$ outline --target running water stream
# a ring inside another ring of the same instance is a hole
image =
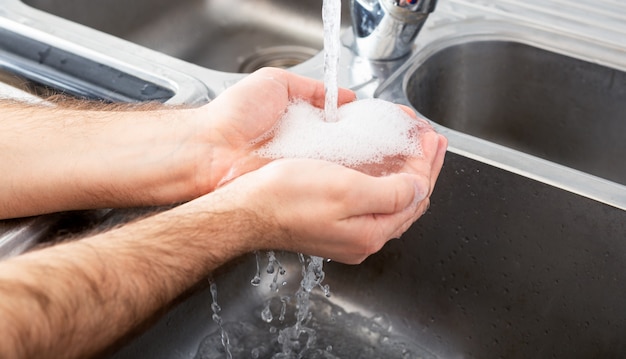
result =
[[[325,275],[323,269],[324,258],[311,256],[306,260],[303,254],[298,254],[302,265],[302,274],[303,278],[296,294],[296,321],[294,325],[280,330],[278,340],[282,347],[282,352],[274,355],[273,359],[301,358],[303,353],[314,346],[316,339],[316,333],[314,329],[305,325],[305,321],[310,320],[310,299],[311,291],[318,286],[322,288],[326,296],[330,295],[329,287],[321,284]],[[325,96],[325,122],[335,122],[339,120],[338,111],[338,69],[341,45],[340,38],[341,14],[341,0],[323,0],[322,11],[322,16],[324,31],[324,74]],[[301,345],[301,336],[306,336],[306,343],[303,349]]]
[[[340,37],[341,15],[341,0],[323,0],[322,15],[324,30],[324,73],[325,95],[325,120],[328,122],[334,122],[338,121],[338,69],[341,46]]]
[[[218,325],[220,334],[220,339],[226,355],[226,359],[233,359],[233,357],[230,348],[230,341],[228,336],[228,332],[224,328],[222,319],[220,315],[221,308],[217,302],[217,287],[215,283],[212,279],[209,279],[210,285],[210,289],[212,300],[211,308],[212,312],[212,318],[214,322]]]
[[[411,349],[402,341],[396,342],[389,337],[390,325],[382,325],[379,319],[372,320],[354,315],[349,315],[320,298],[312,302],[311,293],[316,287],[320,287],[325,297],[330,297],[329,285],[322,285],[325,275],[323,268],[324,258],[298,254],[302,270],[302,278],[299,289],[295,292],[295,303],[291,303],[292,296],[280,296],[280,312],[277,317],[272,313],[271,300],[266,302],[260,312],[260,322],[255,320],[224,324],[218,314],[220,309],[216,301],[217,292],[214,283],[211,284],[213,319],[219,327],[218,333],[205,337],[196,354],[196,359],[215,358],[236,358],[263,358],[280,359],[323,358],[330,359],[364,357],[390,357],[414,358],[419,350]],[[324,27],[324,74],[325,96],[324,121],[329,122],[339,121],[338,108],[338,71],[340,52],[341,0],[323,0],[322,15]],[[280,288],[284,283],[279,282],[279,277],[285,275],[285,270],[276,257],[274,251],[267,252],[268,262],[265,272],[273,277],[270,286],[271,293],[278,293]],[[285,324],[285,315],[290,304],[294,309],[295,323],[279,330],[273,325],[277,319],[281,324]],[[256,272],[251,282],[254,287],[261,284],[260,254],[256,252]],[[321,311],[320,318],[313,318],[312,307],[322,305],[329,306],[332,310]],[[343,327],[355,329],[362,337],[340,334]],[[230,328],[235,333],[232,337],[232,344],[227,332]],[[216,349],[219,342],[222,346],[222,352]],[[324,313],[335,313],[327,319]],[[324,337],[318,337],[318,330],[324,333]],[[327,335],[335,331],[335,335]]]
[[[324,278],[323,265],[324,260],[320,257],[310,256],[307,260],[303,254],[298,254],[302,265],[302,280],[299,288],[295,295],[296,299],[296,321],[294,325],[280,330],[278,334],[278,341],[281,345],[282,351],[274,355],[273,359],[301,358],[303,352],[311,348],[316,340],[315,329],[306,326],[305,322],[310,319],[310,299],[311,291],[318,286],[322,288],[326,297],[330,296],[329,287],[321,284]],[[322,17],[324,29],[324,74],[325,96],[325,122],[336,122],[338,118],[338,71],[340,51],[341,0],[323,0],[322,11]],[[213,320],[217,323],[220,330],[221,343],[227,358],[232,359],[232,354],[228,334],[223,326],[221,318],[218,313],[221,309],[217,303],[217,291],[215,283],[211,282]],[[274,251],[269,251],[267,273],[274,276],[270,286],[273,293],[278,291],[278,276],[286,273],[276,258]],[[255,275],[251,281],[251,285],[258,286],[261,281],[260,274],[259,253],[255,252],[257,269]],[[268,302],[261,312],[262,320],[268,323],[274,319]],[[280,316],[281,322],[284,318],[288,297],[281,297],[282,304]],[[303,349],[301,346],[301,336],[305,336],[306,343]]]

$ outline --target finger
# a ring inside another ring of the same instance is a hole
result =
[[[338,106],[341,106],[347,103],[352,102],[356,100],[356,94],[351,90],[344,88],[339,88],[338,91]]]
[[[386,218],[382,219],[385,222],[390,222],[385,224],[385,225],[393,227],[395,222],[396,226],[389,238],[398,238],[409,229],[411,225],[421,217],[427,210],[430,204],[430,200],[429,198],[433,191],[442,167],[447,146],[447,139],[441,135],[436,135],[436,148],[431,167],[430,188],[427,197],[411,206],[407,207],[400,215],[386,215]],[[400,226],[396,224],[401,222]]]
[[[258,169],[271,162],[272,160],[254,156],[249,157],[243,157],[231,164],[230,168],[225,174],[217,183],[216,188],[221,187],[227,184],[236,178],[245,174],[253,171]]]
[[[266,68],[258,71],[265,71],[264,76],[271,76],[276,80],[280,81],[287,90],[289,99],[303,99],[317,107],[323,108],[325,101],[325,90],[324,83],[318,80],[303,76],[282,69]],[[338,93],[338,106],[356,100],[356,94],[351,90],[343,88],[339,88]]]
[[[429,165],[427,174],[431,179],[429,195],[433,192],[435,184],[443,164],[443,159],[445,155],[445,150],[447,147],[447,140],[442,136],[433,132],[424,137],[423,146],[424,153]]]
[[[397,105],[407,114],[413,118],[417,118],[417,116],[414,110],[410,107],[405,105],[399,105],[401,104]]]
[[[438,135],[438,146],[437,151],[435,157],[431,166],[431,188],[430,193],[434,192],[434,187],[437,181],[443,166],[445,155],[447,148],[448,143],[447,138],[442,135]]]
[[[400,238],[403,233],[407,231],[410,227],[424,212],[428,205],[427,197],[416,205],[412,205],[399,212],[390,214],[365,215],[352,217],[345,220],[343,224],[346,231],[353,234],[360,231],[363,238],[370,237],[367,241],[367,246],[363,252],[363,256],[356,259],[355,263],[361,262],[367,256],[380,250],[384,245],[388,241],[395,238]]]
[[[356,100],[356,94],[352,91],[348,89],[344,88],[338,88],[338,98],[337,105],[338,107]],[[313,96],[307,98],[303,98],[314,106],[320,108],[325,108],[325,91],[322,83],[321,82],[318,84],[322,84],[321,90],[322,92],[322,97],[318,96],[319,93],[317,93]]]
[[[400,238],[420,217],[424,214],[428,207],[430,202],[428,198],[427,198],[422,201],[416,206],[407,208],[399,219],[400,226],[398,224],[389,236],[388,234],[388,239]],[[404,222],[400,222],[403,218]]]
[[[433,131],[426,130],[420,132],[420,140],[419,142],[421,155],[417,155],[407,158],[406,165],[402,172],[415,173],[427,176],[431,176],[431,169],[438,154],[437,155],[439,144],[439,135]]]
[[[407,114],[412,118],[418,121],[418,128],[420,128],[420,131],[434,131],[433,127],[432,126],[428,120],[422,117],[418,116],[418,114],[411,107],[404,105],[398,104],[399,107]]]
[[[348,214],[352,216],[357,216],[369,214],[392,214],[400,212],[420,201],[427,196],[430,186],[427,179],[422,176],[418,176],[407,174],[395,174],[383,177],[377,177],[369,176],[359,173],[360,176],[354,178],[348,182],[350,186],[347,192],[346,204],[347,202],[350,206]]]

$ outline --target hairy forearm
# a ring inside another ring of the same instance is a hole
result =
[[[0,357],[15,358],[47,357],[56,358],[88,357],[98,352],[169,304],[182,293],[209,274],[213,269],[234,257],[250,249],[245,247],[254,231],[254,215],[245,211],[219,208],[224,199],[212,194],[205,208],[216,208],[199,214],[196,207],[192,216],[189,210],[197,204],[185,205],[103,234],[25,254],[0,264],[0,334]]]
[[[183,201],[194,197],[194,165],[198,152],[210,153],[209,145],[198,141],[193,109],[171,109],[161,105],[107,105],[86,102],[68,106],[34,105],[0,101],[0,149],[3,155],[0,165],[0,218],[24,216],[56,211],[100,207],[152,205]]]

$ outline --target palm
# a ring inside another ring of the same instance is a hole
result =
[[[212,184],[212,188],[222,183],[266,164],[268,160],[255,156],[253,142],[271,129],[280,118],[291,101],[298,99],[304,99],[318,107],[322,107],[324,103],[324,88],[323,83],[287,72],[275,69],[263,69],[245,78],[239,83],[231,87],[208,105],[206,113],[211,113],[211,123],[209,132],[214,132],[212,136],[218,136],[224,150],[220,154],[219,165],[213,168],[211,176],[218,180]],[[340,104],[353,100],[355,96],[350,90],[341,89],[339,99]]]

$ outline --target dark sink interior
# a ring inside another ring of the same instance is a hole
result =
[[[121,0],[99,1],[55,0],[22,0],[33,7],[181,59],[215,70],[230,72],[251,72],[262,66],[290,67],[307,60],[323,48],[322,0],[295,1],[279,0],[182,0],[178,1],[162,0],[149,0],[127,1]],[[348,1],[343,1],[343,24],[349,24]]]
[[[626,243],[626,212],[449,152],[429,212],[400,239],[392,241],[360,265],[348,266],[332,262],[324,266],[332,294],[328,301],[349,313],[367,318],[386,328],[384,334],[372,335],[370,326],[348,325],[339,317],[333,329],[321,329],[318,337],[341,342],[365,331],[368,335],[361,343],[363,347],[380,345],[386,340],[395,342],[399,352],[381,356],[338,356],[342,358],[595,358],[620,358],[626,356]],[[211,319],[211,293],[206,287],[198,291],[169,313],[147,332],[118,351],[112,358],[222,358],[216,325]],[[289,283],[276,294],[267,289],[272,275],[266,274],[259,288],[249,284],[256,270],[254,256],[250,255],[223,267],[215,276],[221,315],[227,329],[243,323],[258,322],[265,326],[256,339],[267,344],[276,338],[267,332],[271,326],[279,327],[279,297],[294,294],[301,277],[297,255],[284,254],[279,257],[288,272],[278,280]],[[326,300],[317,289],[313,318],[328,316]],[[272,325],[260,321],[262,307],[271,297],[274,302]],[[213,356],[195,356],[200,346],[211,344]],[[252,358],[251,351],[234,358]],[[235,342],[238,332],[230,332],[231,342]],[[262,273],[267,262],[262,260]]]
[[[626,73],[610,68],[519,43],[502,41],[480,41],[452,46],[438,52],[424,62],[410,76],[406,90],[411,104],[425,116],[446,127],[503,145],[622,184],[626,184],[626,166],[623,160],[626,156]]]

